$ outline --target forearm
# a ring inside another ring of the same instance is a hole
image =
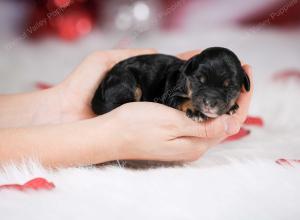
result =
[[[104,162],[117,159],[122,156],[118,154],[119,145],[114,139],[114,131],[111,127],[111,123],[104,117],[100,119],[90,119],[79,122],[66,124],[41,126],[37,126],[25,128],[12,128],[0,129],[0,166],[12,162],[21,162],[25,159],[31,159],[38,160],[44,165],[48,167],[66,167],[88,165]]]
[[[50,124],[58,123],[60,119],[59,110],[58,108],[60,107],[59,93],[54,94],[55,91],[52,89],[47,90],[39,91],[28,93],[8,95],[0,95],[0,128],[15,127],[20,127],[32,125],[39,125],[43,124],[52,123]]]

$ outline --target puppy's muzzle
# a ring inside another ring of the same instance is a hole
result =
[[[194,103],[194,106],[201,112],[205,115],[211,118],[214,118],[225,113],[227,110],[227,106],[228,106],[224,99],[222,99],[222,95],[220,93],[213,91],[209,91],[211,92],[203,93],[201,96],[197,97]]]

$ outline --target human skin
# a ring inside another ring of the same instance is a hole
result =
[[[195,122],[190,119],[182,112],[157,103],[139,102],[125,104],[106,114],[96,117],[91,110],[90,103],[94,93],[108,70],[116,63],[129,57],[141,54],[155,53],[155,50],[147,49],[132,49],[130,50],[116,50],[96,52],[87,57],[64,81],[50,89],[29,93],[13,95],[0,95],[0,166],[13,162],[19,163],[25,159],[32,158],[38,160],[47,167],[66,167],[88,165],[114,160],[133,159],[145,160],[180,161],[190,161],[198,159],[209,147],[214,146],[229,136],[237,133],[246,117],[253,91],[253,81],[250,66],[246,65],[243,66],[251,81],[251,92],[242,92],[237,102],[241,108],[232,116],[224,115],[212,120],[200,123]],[[191,51],[177,55],[183,59],[187,59],[200,51]]]

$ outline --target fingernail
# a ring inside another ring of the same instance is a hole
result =
[[[228,135],[232,135],[237,133],[239,131],[240,127],[239,125],[234,118],[230,117],[226,117],[226,119],[225,117],[223,121],[224,123],[224,127],[225,131]]]
[[[250,72],[252,73],[252,66],[250,65],[248,65],[249,71]]]

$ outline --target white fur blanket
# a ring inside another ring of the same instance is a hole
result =
[[[248,127],[252,131],[250,135],[238,141],[225,143],[213,148],[198,161],[183,168],[166,168],[142,171],[127,170],[117,167],[109,167],[100,169],[92,168],[82,168],[62,169],[54,172],[45,170],[35,163],[30,163],[22,167],[8,166],[0,175],[0,184],[11,183],[23,183],[35,177],[43,177],[55,183],[56,187],[53,191],[20,192],[12,191],[0,191],[0,219],[41,219],[45,220],[56,219],[195,219],[220,219],[239,220],[244,219],[279,220],[283,219],[296,220],[300,219],[300,165],[288,166],[280,166],[274,161],[280,158],[295,159],[300,159],[300,119],[299,115],[300,103],[300,83],[294,80],[283,83],[271,83],[270,74],[287,67],[300,68],[299,63],[300,52],[298,39],[291,37],[286,38],[281,36],[277,37],[265,33],[253,36],[254,40],[248,39],[248,44],[242,47],[235,45],[233,49],[244,55],[244,59],[254,64],[255,92],[250,114],[263,117],[265,124],[264,128]],[[33,56],[39,57],[39,62],[31,62],[28,53],[21,49],[14,56],[16,62],[6,61],[8,55],[2,57],[3,69],[13,73],[2,82],[2,91],[17,91],[28,87],[32,81],[41,78],[53,83],[61,80],[62,69],[66,74],[83,55],[78,55],[66,68],[64,59],[60,60],[60,56],[67,57],[66,52],[70,57],[85,46],[80,45],[73,48],[64,48],[57,54],[61,45],[50,44],[46,54],[44,49],[37,47]],[[177,45],[174,38],[170,37],[170,45],[167,37],[159,42],[155,38],[151,40],[151,45],[171,51],[171,45]],[[198,45],[203,48],[216,43],[211,38],[207,38],[210,43]],[[269,45],[265,51],[260,48],[262,44]],[[41,70],[45,71],[45,75],[41,76]],[[144,45],[149,45],[144,42],[139,42]],[[17,80],[21,77],[27,80]],[[282,45],[283,39],[287,44]],[[279,62],[285,58],[286,62]],[[52,65],[53,60],[58,63]],[[20,63],[17,67],[14,62]],[[255,42],[262,43],[257,46]]]
[[[228,164],[221,164],[208,167],[193,167],[151,170],[147,171],[133,171],[116,168],[96,169],[66,169],[55,172],[46,171],[35,165],[25,169],[18,169],[12,166],[6,170],[7,175],[1,174],[0,182],[21,182],[37,176],[43,176],[56,183],[56,189],[52,191],[25,192],[4,191],[0,192],[0,201],[1,219],[112,219],[229,219],[233,220],[248,219],[273,219],[299,219],[300,212],[299,208],[300,202],[300,165],[292,168],[279,166],[272,161],[257,161],[232,162]]]

